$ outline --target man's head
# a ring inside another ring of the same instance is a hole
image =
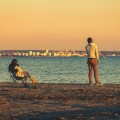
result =
[[[88,43],[92,43],[93,42],[91,37],[90,36],[87,40]]]

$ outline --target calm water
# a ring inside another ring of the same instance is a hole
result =
[[[87,58],[81,57],[17,57],[19,63],[23,70],[28,71],[40,82],[43,83],[88,83],[88,72],[87,63],[86,65]],[[101,58],[100,61],[101,61],[99,65],[99,78],[102,83],[115,83],[120,84],[120,57],[108,57],[104,58]],[[13,58],[9,57],[5,57],[7,58],[0,58],[0,82],[10,82],[10,78],[9,76],[8,69],[7,69],[9,64]]]

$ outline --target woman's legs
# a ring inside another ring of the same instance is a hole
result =
[[[28,80],[29,77],[32,82],[33,83],[37,83],[37,80],[36,80],[32,77],[31,76],[29,73],[30,72],[24,71],[25,81],[27,84]]]

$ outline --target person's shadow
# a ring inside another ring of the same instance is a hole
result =
[[[16,117],[17,119],[22,120],[120,120],[120,105],[109,106],[101,107],[89,107],[85,106],[73,105],[68,104],[68,106],[70,106],[74,108],[79,108],[79,110],[66,110],[58,111],[42,112],[34,113],[34,112],[31,114],[27,113],[29,114],[20,115]],[[49,104],[54,104],[54,105],[56,104],[62,106],[67,106],[67,105],[56,103],[51,103]]]

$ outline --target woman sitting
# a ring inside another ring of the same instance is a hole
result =
[[[28,81],[28,77],[32,82],[33,83],[37,83],[37,80],[36,80],[32,77],[31,76],[29,73],[30,72],[24,71],[22,70],[17,61],[17,59],[13,59],[11,63],[11,65],[10,63],[8,70],[9,68],[9,72],[11,72],[15,78],[19,80],[25,78],[25,82],[24,85],[27,86]]]

